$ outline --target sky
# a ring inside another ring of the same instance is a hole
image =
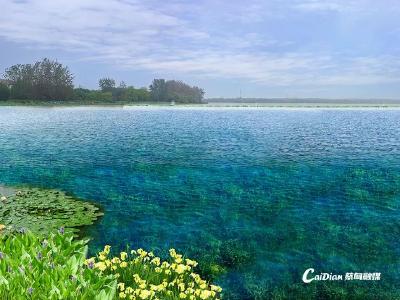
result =
[[[0,0],[2,13],[0,17],[0,75],[9,66],[19,63],[29,63],[48,57],[67,65],[75,76],[74,85],[96,89],[99,77],[110,77],[136,87],[148,86],[154,78],[177,79],[204,88],[207,97],[238,97],[241,93],[243,97],[336,98],[400,98],[400,0],[245,0],[148,0],[144,1],[130,0]]]

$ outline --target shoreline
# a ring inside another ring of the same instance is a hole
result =
[[[41,108],[122,108],[126,109],[135,108],[170,108],[174,109],[185,108],[262,108],[266,109],[271,108],[291,108],[295,109],[310,108],[326,108],[330,109],[341,108],[375,108],[379,109],[390,108],[400,108],[400,102],[387,100],[375,100],[376,102],[365,100],[366,101],[359,100],[346,102],[346,100],[325,101],[321,99],[321,102],[308,102],[306,98],[304,102],[298,101],[291,102],[287,100],[282,100],[282,102],[273,101],[267,102],[220,102],[198,103],[192,103],[174,104],[172,105],[168,102],[139,102],[135,103],[119,102],[87,102],[65,101],[61,102],[53,101],[14,100],[0,101],[0,107],[18,107]]]
[[[160,104],[82,104],[68,104],[64,103],[62,104],[22,104],[12,105],[0,104],[0,108],[26,108],[69,109],[115,109],[119,108],[124,109],[169,109],[173,110],[180,109],[295,109],[372,109],[400,109],[400,104],[347,104],[309,103],[284,103],[280,104],[272,103],[266,103],[258,104],[254,103],[228,104],[230,103],[222,104],[180,104],[176,105]]]

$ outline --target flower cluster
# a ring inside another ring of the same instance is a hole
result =
[[[93,268],[103,274],[116,276],[118,280],[118,296],[122,299],[133,299],[137,300],[142,299],[187,299],[191,300],[202,299],[218,299],[222,290],[219,286],[209,284],[192,270],[198,265],[196,261],[185,258],[173,249],[169,250],[170,258],[168,261],[162,261],[151,252],[148,252],[142,249],[132,250],[129,254],[126,252],[121,252],[119,256],[110,257],[110,246],[106,245],[103,251],[99,252],[96,258],[93,257],[86,260],[85,265],[89,268]]]

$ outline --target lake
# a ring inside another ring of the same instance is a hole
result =
[[[345,109],[163,108],[145,107],[123,108],[52,108],[0,107],[0,184],[13,185],[21,184],[59,189],[100,204],[106,214],[96,224],[84,229],[84,234],[92,237],[91,253],[108,243],[119,251],[127,247],[153,249],[158,254],[165,254],[171,247],[200,262],[201,273],[224,287],[227,299],[268,299],[284,295],[324,295],[335,295],[358,289],[381,294],[381,299],[398,295],[400,248],[400,109]],[[302,283],[302,275],[307,268],[314,268],[316,273],[381,272],[381,280],[374,282],[313,282],[307,285]]]

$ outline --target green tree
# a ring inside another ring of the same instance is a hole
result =
[[[34,82],[34,73],[33,68],[31,64],[18,64],[14,65],[7,69],[5,71],[4,77],[10,82],[11,86],[11,98],[16,99],[34,99],[34,94],[33,90]]]
[[[112,93],[110,92],[95,91],[91,91],[87,96],[87,100],[93,103],[100,102],[112,102],[113,100]]]
[[[100,79],[99,80],[99,86],[103,93],[104,92],[110,92],[115,88],[115,84],[116,84],[114,79],[110,78],[102,78]]]
[[[123,89],[127,88],[127,86],[125,82],[123,81],[121,81],[119,85],[119,88],[123,88]]]
[[[5,71],[5,78],[12,84],[11,94],[12,98],[21,99],[33,99],[56,100],[64,100],[70,98],[73,93],[73,76],[67,67],[56,61],[46,58],[33,64],[20,64],[12,66]]]
[[[151,99],[154,101],[159,102],[168,101],[167,96],[167,90],[166,83],[165,79],[154,79],[152,83],[149,88],[150,90]]]
[[[3,84],[5,83],[0,82],[0,100],[5,100],[9,99],[10,95],[10,90],[8,86],[9,85]]]
[[[122,97],[124,101],[131,102],[147,102],[151,99],[149,91],[145,88],[143,88],[137,89],[133,87],[129,87],[124,90],[124,93]]]
[[[181,103],[201,103],[203,99],[204,95],[204,91],[196,86],[193,87],[181,81],[171,80],[166,82],[166,92],[168,101],[175,101]]]
[[[73,93],[72,100],[77,101],[83,101],[87,100],[89,95],[91,92],[91,90],[82,88],[75,88],[73,91]]]

